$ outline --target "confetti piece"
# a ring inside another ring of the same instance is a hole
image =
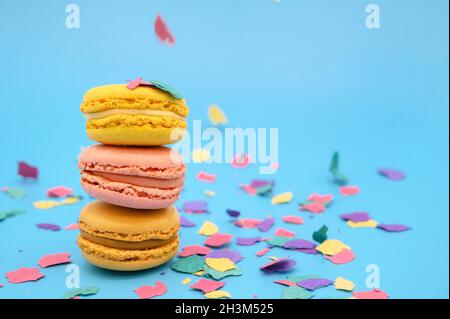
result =
[[[209,221],[205,221],[201,227],[198,232],[198,234],[206,236],[210,236],[216,234],[219,230],[218,226],[215,224]]]
[[[309,299],[315,296],[309,291],[300,287],[296,286],[291,286],[284,289],[282,298],[285,299]]]
[[[181,283],[185,285],[190,283],[191,282],[191,278],[187,277],[186,278],[185,277]]]
[[[261,268],[259,269],[268,274],[275,272],[283,272],[289,270],[294,266],[297,264],[295,260],[286,258],[281,258],[277,260],[264,265],[260,267]]]
[[[339,215],[340,218],[347,221],[351,221],[356,223],[359,222],[363,222],[368,221],[371,219],[368,213],[366,212],[353,212],[355,213],[343,214]]]
[[[8,218],[9,218],[20,215],[25,214],[26,212],[22,210],[13,209],[13,210],[4,211],[0,211],[0,222]]]
[[[36,224],[36,226],[40,229],[56,231],[60,231],[61,229],[61,227],[55,224],[45,223]]]
[[[193,275],[200,276],[200,277],[204,275],[206,273],[202,270],[194,273],[193,274]],[[205,266],[206,265],[202,266],[205,267]]]
[[[184,216],[180,216],[180,223],[182,227],[194,227],[197,225],[185,217]]]
[[[320,229],[312,233],[314,234],[312,236],[313,240],[314,240],[319,243],[323,243],[327,238],[327,235],[328,229],[326,225],[323,225]]]
[[[314,202],[319,204],[323,204],[331,203],[333,199],[333,195],[331,194],[327,194],[321,195],[316,193],[312,193],[307,199],[307,201],[312,202]]]
[[[227,298],[231,298],[231,294],[229,292],[222,290],[216,290],[204,294],[205,297],[209,299],[216,299]]]
[[[260,222],[258,226],[258,229],[263,232],[268,232],[272,227],[274,225],[275,219],[271,217],[268,218]]]
[[[304,222],[303,218],[298,216],[290,215],[288,216],[283,216],[282,219],[284,222],[294,224],[303,224]]]
[[[261,220],[255,219],[239,219],[235,221],[235,225],[244,228],[256,228],[261,222]]]
[[[208,246],[217,248],[222,246],[231,242],[233,236],[229,234],[222,234],[218,233],[216,234],[215,234],[205,240],[204,244]]]
[[[272,199],[272,205],[275,205],[289,203],[293,198],[293,193],[291,192],[286,192],[274,196]]]
[[[138,295],[140,299],[147,299],[152,298],[156,296],[160,296],[164,295],[167,291],[167,287],[166,286],[163,282],[159,281],[157,281],[155,286],[147,286],[149,285],[142,286],[134,290],[137,295]]]
[[[261,237],[253,237],[249,238],[237,237],[236,244],[240,246],[250,246],[254,245],[259,242],[261,241]]]
[[[213,104],[209,106],[208,111],[208,116],[209,120],[213,126],[223,125],[227,125],[228,121],[227,117],[223,111],[220,107],[214,104]]]
[[[75,288],[70,290],[64,294],[62,298],[65,299],[73,299],[78,296],[85,296],[97,294],[100,289],[96,287],[92,286],[92,287],[79,288]]]
[[[213,269],[220,272],[225,272],[236,268],[236,266],[230,259],[226,258],[206,258],[205,261],[206,265],[212,269]]]
[[[257,252],[256,253],[257,256],[259,257],[263,256],[271,250],[271,248],[267,247],[265,248],[264,248],[261,250]]]
[[[42,257],[38,262],[39,266],[43,268],[46,268],[51,266],[63,264],[71,262],[70,257],[70,253],[58,253],[54,254],[50,254]]]
[[[227,277],[232,276],[240,276],[242,275],[241,271],[237,268],[229,270],[224,272],[218,271],[209,267],[206,265],[205,264],[203,268],[204,272],[204,275],[212,278],[216,280],[220,280]]]
[[[227,209],[226,212],[229,216],[235,218],[239,217],[241,213],[239,211],[230,209]]]
[[[194,163],[202,163],[207,162],[211,159],[211,155],[209,151],[206,149],[198,148],[200,149],[194,149],[191,154],[191,157]]]
[[[295,232],[290,231],[283,228],[277,228],[275,232],[275,236],[279,236],[293,238],[295,237]]]
[[[240,169],[248,167],[252,160],[251,159],[247,154],[236,154],[231,161],[231,166],[236,169]]]
[[[63,228],[66,230],[75,230],[79,229],[79,225],[77,224],[71,224]]]
[[[169,30],[166,24],[160,15],[158,15],[155,20],[154,27],[155,33],[158,39],[163,43],[167,42],[171,47],[175,42],[175,38]]]
[[[306,240],[300,239],[293,239],[295,240],[290,240],[285,242],[282,246],[283,248],[288,249],[295,249],[299,250],[308,249],[315,249],[316,245],[315,243]]]
[[[23,161],[19,161],[21,162],[18,162],[18,174],[23,177],[26,178],[30,178],[37,179],[38,177],[38,168],[30,165]]]
[[[329,260],[335,264],[345,264],[355,259],[355,255],[353,251],[349,249],[344,249],[339,252],[335,254],[332,256],[324,256],[325,258]]]
[[[33,204],[35,208],[40,209],[48,209],[61,206],[74,204],[78,203],[81,199],[81,197],[77,196],[73,196],[75,197],[68,197],[61,201],[49,200],[51,201],[35,201]]]
[[[310,279],[306,279],[301,281],[297,283],[297,285],[308,290],[313,291],[319,288],[327,287],[328,286],[333,284],[333,281],[328,279],[316,278],[312,278]]]
[[[195,255],[190,256],[185,258],[181,258],[174,262],[171,266],[172,269],[179,272],[193,274],[199,271],[203,270],[203,266],[205,263],[204,258],[200,256],[196,255]]]
[[[208,203],[205,201],[192,201],[188,202],[184,202],[183,205],[183,211],[191,213],[203,213],[207,212],[207,207]]]
[[[401,232],[406,231],[412,229],[408,226],[399,224],[380,224],[376,227],[383,230],[387,232]]]
[[[344,196],[353,196],[359,194],[360,190],[358,186],[341,186],[339,189],[341,195]]]
[[[216,194],[214,191],[206,190],[205,193],[206,196],[210,197],[214,197]]]
[[[370,220],[362,222],[354,222],[350,220],[348,222],[347,220],[347,225],[352,228],[376,228],[378,224],[378,222],[374,220]]]
[[[286,286],[290,287],[292,286],[296,286],[296,283],[289,280],[278,280],[273,282],[276,283]]]
[[[362,292],[354,292],[352,293],[354,298],[359,299],[388,299],[388,294],[385,292],[379,289],[373,289],[373,290]]]
[[[219,250],[215,250],[208,254],[207,257],[212,258],[227,258],[236,263],[240,261],[244,258],[239,252],[230,250],[228,249],[223,249]]]
[[[280,236],[276,236],[272,238],[270,238],[267,242],[268,244],[272,246],[279,247],[283,246],[287,241],[292,240],[291,238],[287,237]]]
[[[47,196],[50,197],[59,197],[57,198],[65,197],[73,195],[73,190],[64,186],[58,186],[47,190]]]
[[[203,182],[210,183],[214,183],[216,180],[216,175],[207,173],[202,171],[196,175],[196,179]]]
[[[325,207],[323,204],[317,203],[308,203],[300,206],[300,210],[305,211],[307,211],[311,213],[321,213],[325,211]]]
[[[340,163],[340,157],[338,152],[337,151],[333,154],[329,170],[329,171],[332,175],[335,182],[336,183],[340,185],[344,185],[348,182],[348,178],[343,174],[341,173],[339,169]]]
[[[183,247],[181,252],[177,255],[180,257],[188,257],[194,255],[206,255],[210,253],[211,251],[211,249],[210,248],[198,245],[191,245],[189,246],[185,246]]]
[[[406,177],[406,176],[402,171],[394,169],[384,168],[379,168],[378,171],[379,174],[393,181],[400,181],[405,179]]]
[[[340,241],[336,239],[327,239],[322,243],[318,246],[316,248],[318,251],[325,255],[329,255],[331,256],[335,255],[340,252],[344,249],[350,249],[350,247],[349,247]]]
[[[5,187],[1,189],[1,191],[8,195],[10,198],[15,199],[21,199],[25,198],[27,194],[26,190],[22,188],[17,188]]]
[[[31,281],[36,281],[44,277],[44,274],[40,273],[38,268],[34,267],[30,268],[23,267],[15,271],[7,272],[6,275],[8,282],[16,284]]]
[[[351,291],[355,288],[355,284],[351,281],[341,277],[337,277],[335,280],[334,285],[335,289],[340,290],[347,291]]]
[[[224,286],[226,284],[223,282],[210,280],[202,278],[194,284],[190,286],[193,289],[195,289],[203,291],[204,293],[208,293],[212,291],[214,291]]]

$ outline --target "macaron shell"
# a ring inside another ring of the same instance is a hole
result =
[[[177,238],[165,245],[151,249],[141,250],[127,250],[111,248],[93,243],[79,236],[77,243],[80,248],[85,259],[92,264],[101,268],[119,271],[137,271],[156,267],[165,263],[174,257],[177,253],[179,242],[178,238]]]

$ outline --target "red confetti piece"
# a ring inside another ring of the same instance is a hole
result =
[[[352,293],[354,298],[359,299],[388,299],[388,294],[385,292],[379,289],[373,289],[373,290],[362,292],[354,292]]]
[[[222,246],[231,242],[233,236],[229,234],[224,234],[218,233],[211,236],[205,240],[204,244],[208,246],[217,248]]]
[[[359,187],[357,186],[343,186],[338,190],[340,190],[340,194],[343,196],[350,196],[357,195],[360,191]]]
[[[37,179],[38,177],[38,168],[30,165],[25,162],[21,161],[19,162],[18,163],[18,174],[23,177],[26,178],[32,178]]]
[[[71,262],[70,257],[70,253],[56,253],[58,254],[53,254],[47,255],[39,259],[38,263],[40,267],[45,268],[52,266],[62,264],[69,263]]]
[[[142,299],[146,299],[151,298],[156,296],[160,296],[164,295],[167,291],[167,287],[166,286],[163,282],[159,281],[157,281],[155,286],[147,286],[149,285],[142,286],[134,290],[137,295]]]
[[[188,257],[194,255],[206,255],[210,253],[211,251],[211,249],[210,248],[199,245],[190,245],[192,246],[187,246],[183,247],[182,252],[181,252],[177,255],[180,257]]]
[[[207,293],[218,289],[224,286],[226,284],[223,282],[210,280],[202,278],[194,284],[190,286],[193,289],[195,289],[203,291],[205,293]]]
[[[282,228],[278,228],[275,232],[275,236],[287,237],[291,238],[295,237],[295,232],[292,232],[288,230]]]
[[[15,271],[7,272],[6,275],[8,282],[16,284],[30,281],[34,281],[39,280],[39,279],[44,277],[44,274],[40,273],[38,268],[36,267],[28,268],[24,267]]]
[[[174,37],[169,30],[166,24],[160,15],[159,14],[156,18],[155,22],[154,27],[155,32],[159,40],[164,43],[168,42],[169,45],[173,45],[175,43],[175,39]]]

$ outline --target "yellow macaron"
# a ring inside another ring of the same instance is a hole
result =
[[[155,81],[155,86],[152,82],[132,87],[126,84],[115,84],[96,87],[85,93],[81,106],[81,110],[87,120],[86,127],[89,138],[100,143],[114,145],[145,146],[152,146],[170,144],[177,142],[182,139],[187,127],[186,119],[189,112],[185,99],[170,88]]]
[[[136,210],[108,204],[100,201],[96,201],[84,207],[80,214],[79,221],[80,234],[77,243],[87,261],[101,268],[123,271],[136,271],[156,267],[167,262],[176,255],[179,244],[178,233],[180,222],[178,211],[173,207],[156,210]]]

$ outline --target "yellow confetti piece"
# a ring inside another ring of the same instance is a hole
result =
[[[199,148],[192,151],[191,155],[193,162],[198,163],[206,162],[210,160],[211,156],[210,152],[208,150]]]
[[[181,283],[185,285],[190,283],[191,282],[191,278],[187,277],[181,282]]]
[[[205,221],[201,227],[198,232],[198,234],[206,236],[210,236],[215,234],[218,233],[219,229],[217,225],[209,221]]]
[[[221,124],[225,126],[228,122],[228,120],[225,114],[222,109],[218,106],[214,104],[213,104],[209,106],[208,111],[208,116],[210,121],[212,125],[216,126]]]
[[[361,222],[354,222],[350,220],[347,223],[348,226],[352,228],[375,228],[378,226],[378,222],[372,219],[367,221]]]
[[[341,277],[337,277],[334,284],[335,289],[340,290],[348,291],[352,291],[355,287],[355,284],[351,281]]]
[[[229,292],[222,290],[216,290],[204,294],[205,297],[211,299],[227,298],[231,298],[231,294]]]
[[[199,271],[192,274],[195,274],[193,275],[199,276],[203,276],[204,275],[204,271],[202,270]]]
[[[274,261],[278,260],[280,258],[273,256],[269,256],[268,258]]]
[[[206,190],[205,193],[206,196],[210,197],[214,197],[216,194],[214,191]]]
[[[66,198],[60,202],[60,205],[68,205],[77,203],[81,200],[80,199],[79,197],[68,197]]]
[[[329,240],[325,240],[323,243],[316,247],[316,251],[317,250],[323,254],[332,256],[340,252],[344,249],[348,249],[350,250],[351,248],[340,241],[335,239],[331,239]]]
[[[59,205],[59,203],[55,201],[35,201],[33,204],[33,206],[37,209],[49,209],[55,207]]]
[[[211,268],[220,272],[225,272],[236,268],[236,266],[230,259],[226,258],[206,258],[205,261],[206,265]]]
[[[272,199],[272,204],[275,205],[281,204],[288,203],[293,199],[293,193],[291,192],[286,192],[274,196]]]

